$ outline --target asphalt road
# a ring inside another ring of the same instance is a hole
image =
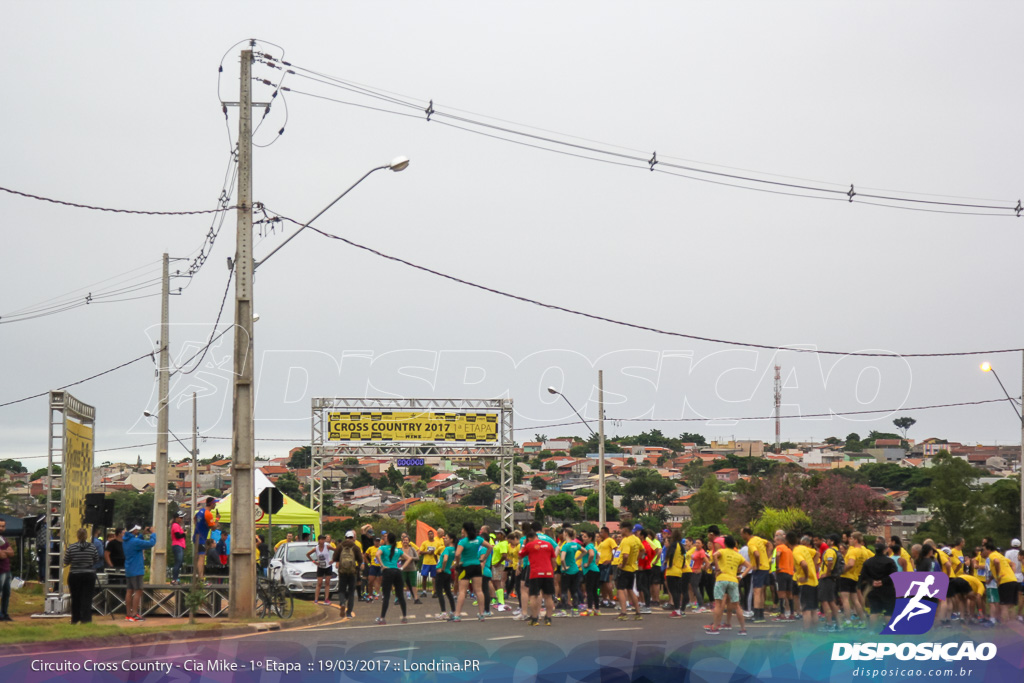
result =
[[[110,680],[146,683],[207,681],[272,683],[362,681],[476,681],[519,680],[572,681],[678,680],[681,666],[697,666],[703,673],[696,680],[726,680],[741,673],[744,679],[766,677],[772,671],[790,681],[797,670],[815,671],[814,680],[834,666],[829,657],[834,641],[877,639],[869,630],[838,634],[802,634],[798,622],[747,624],[749,635],[739,636],[737,629],[714,636],[703,633],[711,614],[692,614],[675,620],[658,608],[641,620],[617,621],[614,609],[603,616],[554,618],[551,626],[533,626],[513,619],[510,612],[498,613],[482,622],[468,616],[458,623],[437,621],[437,601],[431,600],[422,605],[410,605],[408,624],[400,624],[401,612],[391,604],[386,625],[375,625],[381,603],[356,603],[355,619],[340,619],[336,603],[326,608],[328,620],[305,628],[184,641],[84,648],[45,655],[10,657],[0,651],[0,679],[35,683]],[[931,637],[955,640],[977,639],[982,633],[954,629],[934,633]],[[54,666],[79,668],[40,671],[38,661]],[[111,667],[99,679],[94,672],[97,666]],[[460,669],[422,669],[429,666],[464,667]],[[1018,640],[1021,634],[1003,633]]]

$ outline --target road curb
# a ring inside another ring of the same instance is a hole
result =
[[[51,641],[10,644],[2,646],[5,655],[10,654],[26,655],[43,654],[90,647],[102,643],[103,647],[144,645],[158,643],[169,643],[200,638],[214,640],[222,637],[264,632],[289,630],[317,624],[328,619],[329,615],[327,608],[322,608],[319,613],[307,617],[279,622],[271,622],[231,625],[223,628],[199,629],[185,629],[168,632],[118,636],[107,636],[100,638],[88,638],[77,640]]]

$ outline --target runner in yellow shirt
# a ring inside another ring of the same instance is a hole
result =
[[[598,554],[599,576],[601,607],[611,606],[615,599],[613,568],[617,566],[614,561],[618,559],[616,555],[617,543],[610,533],[608,527],[604,526],[600,529],[596,546]]]
[[[1018,584],[1012,565],[1007,558],[997,551],[995,544],[989,539],[982,547],[981,556],[988,561],[992,580],[997,584],[999,600],[998,605],[993,605],[992,613],[1001,624],[1012,620],[1012,611],[1017,605]]]
[[[618,619],[623,620],[628,617],[628,606],[632,605],[635,610],[635,620],[642,619],[638,599],[634,589],[638,566],[639,555],[642,550],[642,544],[631,528],[627,524],[623,529],[623,537],[618,549],[620,556],[620,562],[619,575],[617,581],[618,597],[620,609]],[[637,532],[643,528],[638,523],[634,528]]]
[[[818,597],[817,592],[818,580],[817,575],[818,553],[811,545],[811,537],[805,534],[800,540],[800,544],[793,548],[794,564],[794,578],[799,588],[800,601],[803,618],[804,629],[808,631],[812,630],[814,618],[818,610]]]
[[[743,613],[739,600],[739,592],[738,585],[741,578],[751,571],[751,564],[743,558],[736,549],[736,543],[731,535],[726,535],[723,539],[725,547],[714,552],[713,557],[715,567],[718,573],[714,591],[715,604],[713,624],[709,627],[705,626],[705,634],[716,635],[720,633],[719,627],[723,612],[735,611],[739,624],[739,635],[747,635]]]
[[[765,587],[768,582],[771,556],[770,543],[764,539],[754,535],[750,527],[746,527],[741,530],[741,536],[747,545],[750,562],[753,568],[751,586],[753,590],[753,615],[752,623],[765,622],[764,613]]]
[[[858,589],[858,584],[862,568],[865,561],[875,555],[863,545],[863,535],[860,531],[849,534],[849,546],[844,559],[845,569],[839,580],[839,590],[844,612],[847,618],[844,627],[849,628],[866,628],[867,618],[863,602],[863,597]],[[855,613],[858,620],[855,624],[851,617]]]
[[[438,556],[444,549],[444,545],[441,539],[436,536],[433,529],[429,529],[427,533],[427,537],[420,546],[419,549],[422,560],[422,566],[420,571],[423,582],[423,591],[433,590],[432,596],[436,598],[436,589],[437,561]]]

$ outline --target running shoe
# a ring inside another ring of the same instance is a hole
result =
[[[544,625],[547,626],[552,626],[552,622],[550,617],[545,617],[544,621]]]
[[[130,616],[126,616],[125,621],[131,622],[135,622],[136,620],[135,618]]]
[[[556,617],[567,617],[568,613],[564,610],[561,609],[556,612],[555,612],[553,616]]]
[[[744,636],[748,635],[747,630],[744,628],[738,630],[738,632],[737,632],[739,636]]]
[[[538,626],[539,624],[539,620],[537,619],[530,619],[528,625],[532,627],[533,626]]]
[[[461,622],[461,617],[457,615],[453,615],[449,620],[451,622]]]
[[[375,619],[375,623],[379,625],[386,625],[386,621],[382,618],[379,617]]]
[[[712,626],[704,626],[704,632],[708,635],[719,635],[721,631],[717,629]]]
[[[331,601],[329,600],[325,601],[324,600],[321,604],[329,606],[331,605]]]
[[[517,617],[521,615],[522,614],[522,610],[518,608],[513,611],[513,617]]]
[[[354,612],[350,611],[349,611],[347,615],[348,618],[351,619],[355,618]]]
[[[734,628],[729,624],[724,624],[719,627],[719,630],[726,631],[730,631]]]
[[[743,616],[748,619],[754,618],[753,617],[755,612],[747,610],[749,611],[743,611]]]
[[[626,613],[620,613],[616,616],[617,620],[624,621],[629,619],[630,615]]]
[[[485,614],[479,614],[478,616],[478,620],[480,621],[484,621],[485,619]]]
[[[492,615],[493,614],[489,611],[485,611],[482,616],[485,617],[491,617]]]
[[[408,622],[407,618],[403,616],[400,622],[400,623],[405,624],[409,623]]]
[[[134,618],[134,621],[138,622],[145,621],[145,617],[144,617],[140,615],[136,615]]]
[[[513,617],[513,620],[518,621],[524,621],[528,619],[527,615],[521,613]]]
[[[670,618],[679,618],[684,617],[686,616],[685,612],[682,612],[678,610],[673,610],[669,615]]]

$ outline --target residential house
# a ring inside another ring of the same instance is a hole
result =
[[[716,471],[715,472],[716,479],[720,482],[727,483],[736,483],[739,479],[739,470],[736,468],[724,468]]]
[[[688,505],[666,505],[664,509],[666,513],[666,521],[671,524],[688,524],[692,518],[692,514]]]

